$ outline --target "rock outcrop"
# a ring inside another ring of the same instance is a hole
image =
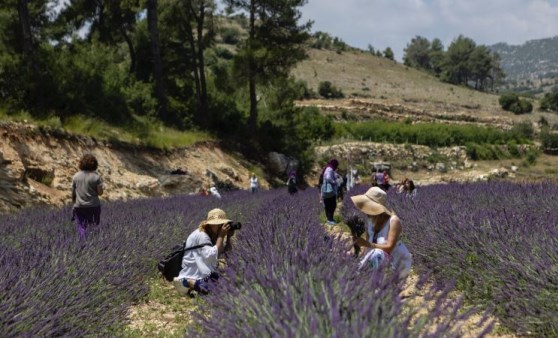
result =
[[[57,130],[51,130],[20,123],[0,123],[0,212],[12,211],[37,204],[61,205],[71,203],[70,192],[72,175],[76,172],[80,157],[87,152],[97,157],[99,164],[98,170],[106,185],[105,200],[123,200],[140,197],[195,193],[202,186],[215,185],[222,191],[228,189],[248,189],[250,172],[238,160],[221,150],[215,142],[203,142],[190,147],[167,151],[119,143],[103,142],[90,137],[78,136]],[[260,185],[264,188],[269,187],[268,183],[260,177]]]

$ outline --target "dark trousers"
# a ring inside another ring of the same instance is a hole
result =
[[[336,196],[332,196],[334,197],[325,198],[323,199],[325,210],[327,220],[333,222],[334,220],[334,213],[337,205]]]
[[[75,217],[76,226],[80,240],[84,240],[87,234],[87,230],[89,226],[96,226],[100,224],[101,206],[96,207],[80,208],[74,208],[73,212]]]

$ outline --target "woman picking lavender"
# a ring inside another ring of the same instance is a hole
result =
[[[385,262],[391,262],[391,266],[395,269],[399,271],[401,277],[405,277],[409,274],[412,263],[412,256],[405,245],[400,238],[402,230],[400,219],[395,214],[386,204],[387,195],[380,187],[372,187],[364,194],[351,197],[354,204],[358,209],[367,215],[365,239],[353,235],[353,240],[354,244],[368,251],[364,255],[360,263],[360,269],[368,266],[374,269]]]

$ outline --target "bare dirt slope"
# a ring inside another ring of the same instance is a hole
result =
[[[223,187],[247,189],[250,174],[240,156],[223,152],[216,143],[204,142],[191,147],[167,151],[145,148],[123,144],[114,144],[99,141],[89,137],[81,137],[59,131],[41,129],[31,125],[16,123],[0,123],[0,212],[12,211],[37,204],[61,205],[71,203],[70,190],[72,177],[77,170],[79,159],[84,153],[91,153],[96,156],[99,162],[98,171],[103,178],[106,186],[105,200],[123,200],[148,196],[162,196],[193,193],[203,186],[213,185]],[[265,189],[269,184],[260,178],[260,183]],[[184,171],[179,175],[170,175],[177,169]]]

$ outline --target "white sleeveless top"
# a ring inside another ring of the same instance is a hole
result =
[[[406,275],[410,272],[412,261],[412,256],[402,240],[398,240],[390,255],[392,259],[392,266],[396,268],[399,264],[402,269],[402,273]],[[386,222],[381,230],[376,234],[376,238],[374,240],[374,224],[370,219],[367,223],[367,230],[369,237],[369,243],[386,244],[387,242],[388,236],[390,228],[391,216]]]

